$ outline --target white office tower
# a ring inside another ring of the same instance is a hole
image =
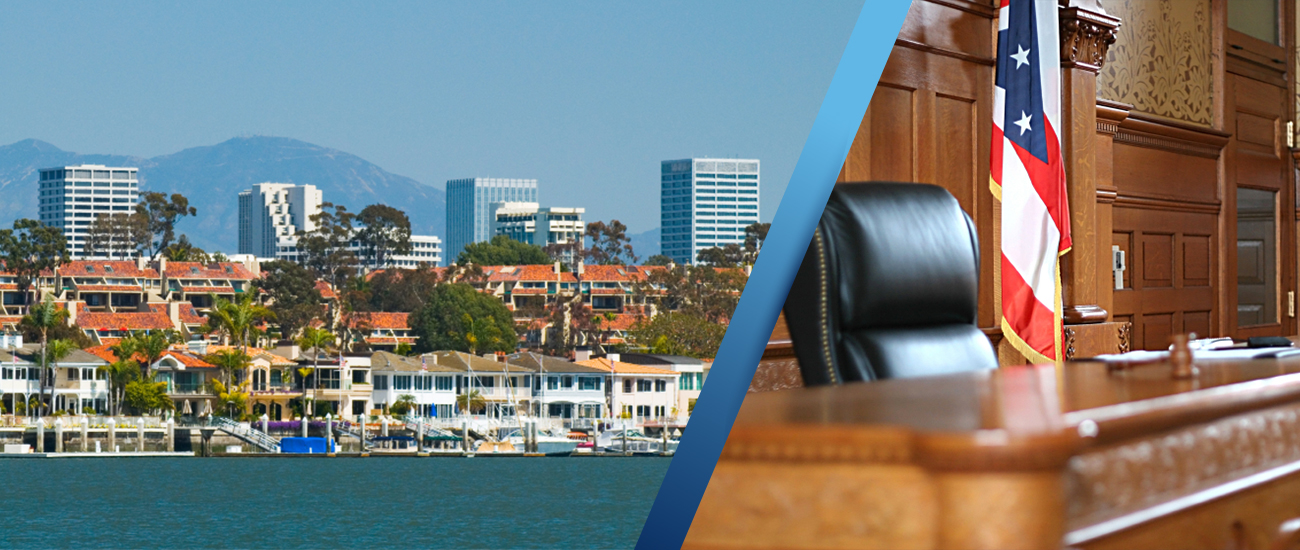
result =
[[[707,248],[744,243],[746,227],[759,221],[760,161],[753,159],[721,159],[695,158],[663,161],[661,165],[661,253],[678,263],[694,263],[700,251]]]
[[[447,181],[446,252],[448,262],[454,262],[467,244],[490,240],[493,234],[494,211],[490,208],[493,202],[537,202],[537,179],[470,178]]]
[[[259,183],[239,194],[239,253],[264,258],[276,257],[278,241],[292,238],[298,231],[311,231],[315,226],[310,217],[321,213],[322,192],[313,185],[303,185],[287,183]]]
[[[390,254],[386,256],[384,263],[380,265],[366,257],[366,252],[357,240],[352,240],[346,249],[357,257],[361,267],[368,271],[378,269],[398,268],[409,269],[437,266],[441,260],[441,238],[434,236],[414,234],[410,236],[411,251],[405,254]],[[297,246],[297,237],[289,236],[278,239],[273,258],[298,263],[305,261],[305,254]]]
[[[582,216],[585,212],[585,208],[560,207],[539,207],[538,203],[530,202],[496,202],[489,207],[494,213],[491,235],[505,235],[516,241],[543,247],[552,244],[567,244],[582,238],[585,228]]]
[[[39,169],[40,197],[40,221],[46,225],[60,228],[66,238],[71,259],[85,259],[88,228],[99,214],[132,213],[139,200],[137,167],[109,167],[101,165],[81,165]],[[121,259],[120,250],[114,256]],[[113,249],[128,247],[109,247]]]

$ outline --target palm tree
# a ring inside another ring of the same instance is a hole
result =
[[[225,333],[230,339],[232,343],[239,346],[241,351],[246,351],[249,344],[257,339],[261,331],[256,327],[259,322],[276,318],[274,313],[255,301],[257,290],[253,289],[238,296],[234,302],[229,301],[209,293],[213,305],[208,314],[208,321],[205,328],[209,331],[215,330]]]
[[[335,336],[326,329],[309,326],[303,329],[303,334],[297,341],[298,346],[304,350],[309,349],[313,350],[313,365],[309,373],[318,370],[319,366],[319,356],[322,351],[327,351],[335,341]],[[315,381],[316,390],[319,386],[319,376]],[[305,396],[305,379],[307,375],[304,375],[304,398]]]
[[[42,364],[39,386],[40,396],[43,403],[46,383],[50,381],[51,393],[51,406],[53,398],[53,380],[47,379],[45,360],[47,356],[48,333],[49,329],[56,327],[66,322],[69,312],[65,309],[56,307],[52,299],[48,297],[45,301],[38,305],[30,308],[29,313],[23,320],[41,331],[41,350]],[[41,416],[45,406],[37,407],[37,418]]]
[[[471,415],[474,411],[486,408],[486,401],[478,390],[470,390],[468,393],[457,396],[457,405],[464,411],[468,411]]]
[[[224,381],[226,385],[231,385],[236,373],[241,371],[249,365],[251,358],[244,352],[239,350],[223,349],[204,357],[206,361],[220,368],[225,379]]]
[[[120,414],[120,409],[125,387],[139,375],[139,367],[129,358],[119,360],[109,364],[98,367],[97,371],[104,373],[109,386],[109,394],[110,398],[109,409],[114,414]]]
[[[59,362],[71,354],[72,351],[79,349],[71,340],[61,339],[56,339],[48,342],[44,349],[43,363],[49,365],[50,372],[57,373],[57,366]],[[50,407],[52,412],[54,403],[54,390],[53,386],[54,378],[58,378],[56,373],[51,380],[51,392]]]
[[[151,331],[147,333],[134,333],[123,339],[116,345],[109,349],[121,360],[135,359],[139,361],[143,379],[148,382],[152,381],[151,366],[159,360],[172,345],[181,341],[180,335],[176,331],[168,329]]]
[[[477,355],[479,349],[497,347],[502,343],[501,332],[495,321],[494,317],[490,316],[476,321],[469,313],[463,313],[462,324],[466,331],[465,335],[468,351],[471,355]]]
[[[404,394],[399,396],[395,403],[390,409],[393,413],[403,416],[409,413],[415,404],[415,399],[413,395],[408,394]]]

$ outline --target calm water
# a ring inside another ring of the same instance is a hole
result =
[[[4,493],[0,547],[80,547],[325,548],[632,548],[668,466],[669,458],[374,458],[288,459],[242,458],[0,460],[0,492]]]

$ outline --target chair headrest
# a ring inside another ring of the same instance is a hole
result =
[[[977,237],[974,226],[954,197],[941,187],[925,184],[872,182],[840,184],[833,189],[821,222],[837,289],[829,289],[838,296],[840,328],[844,330],[952,323],[973,324],[977,315],[979,263]]]

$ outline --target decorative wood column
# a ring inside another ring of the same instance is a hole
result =
[[[1066,173],[1073,249],[1061,259],[1064,309],[1064,324],[1071,325],[1107,322],[1108,312],[1101,307],[1097,280],[1110,275],[1104,265],[1098,265],[1099,249],[1104,243],[1109,250],[1110,235],[1098,235],[1097,226],[1096,91],[1096,76],[1105,60],[1109,46],[1115,42],[1120,20],[1107,14],[1097,0],[1061,0],[1060,25],[1062,76],[1062,139],[1064,168]]]

